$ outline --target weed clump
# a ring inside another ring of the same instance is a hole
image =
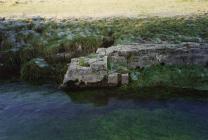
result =
[[[23,65],[21,69],[21,78],[26,81],[28,81],[34,83],[42,83],[40,82],[48,81],[50,79],[52,72],[49,66],[45,61],[44,59],[40,58],[35,58],[28,62]]]

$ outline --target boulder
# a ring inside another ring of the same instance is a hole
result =
[[[107,55],[106,54],[106,48],[98,48],[96,52],[97,55],[102,57],[103,56]]]

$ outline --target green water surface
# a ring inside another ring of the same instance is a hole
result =
[[[208,140],[208,101],[203,101],[180,99],[159,100],[153,99],[145,100],[130,98],[120,98],[104,96],[99,97],[105,99],[104,103],[102,99],[96,99],[93,101],[80,100],[78,101],[68,93],[53,88],[49,86],[33,86],[22,83],[5,83],[0,85],[0,140]]]

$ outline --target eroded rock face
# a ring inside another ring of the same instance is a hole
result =
[[[159,64],[174,65],[199,65],[208,66],[208,44],[186,43],[182,44],[141,44],[123,45],[115,46],[108,48],[99,48],[93,58],[88,57],[84,57],[76,58],[72,59],[67,72],[64,79],[63,85],[66,87],[73,87],[71,88],[77,87],[112,87],[121,85],[125,85],[129,83],[129,69],[141,68]]]
[[[109,58],[113,58],[118,61],[120,61],[124,59],[124,57],[127,62],[128,68],[140,68],[158,64],[181,65],[203,65],[207,65],[208,61],[208,44],[189,43],[186,43],[182,44],[145,44],[118,46],[112,47],[108,49],[106,49],[106,54]],[[125,60],[124,63],[125,65]]]

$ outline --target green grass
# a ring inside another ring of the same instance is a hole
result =
[[[23,41],[29,46],[35,47],[39,47],[43,46],[49,49],[45,51],[54,50],[59,51],[59,47],[68,51],[72,51],[78,47],[81,46],[83,50],[87,51],[93,48],[101,47],[103,37],[108,35],[109,30],[113,32],[113,36],[115,39],[115,44],[122,44],[134,42],[142,39],[148,41],[158,43],[165,41],[174,43],[178,43],[184,41],[191,41],[195,42],[206,41],[208,40],[207,28],[208,24],[208,15],[200,15],[196,16],[186,17],[161,18],[157,17],[144,19],[126,18],[116,18],[110,19],[92,20],[94,21],[86,20],[64,20],[60,21],[50,20],[40,20],[41,24],[37,23],[37,22],[30,19],[18,21],[14,20],[15,23],[23,24],[23,26],[20,30],[19,27],[12,23],[2,24],[3,32],[0,33],[4,45],[4,49],[12,48]],[[17,43],[13,42],[10,38],[12,34],[5,35],[5,33],[10,31],[16,33],[14,37],[17,41]],[[41,32],[34,29],[37,26],[41,26],[42,29]],[[29,32],[32,28],[35,32]]]
[[[138,80],[136,81],[132,81],[132,83],[127,87],[125,87],[129,90],[138,90],[142,88],[155,87],[171,87],[182,88],[193,89],[204,90],[208,90],[208,69],[203,67],[197,66],[162,66],[158,65],[156,66],[152,66],[148,68],[145,68],[141,70],[138,70],[139,74]]]
[[[79,61],[79,65],[85,67],[89,67],[90,66],[86,61],[84,58],[80,58]]]

